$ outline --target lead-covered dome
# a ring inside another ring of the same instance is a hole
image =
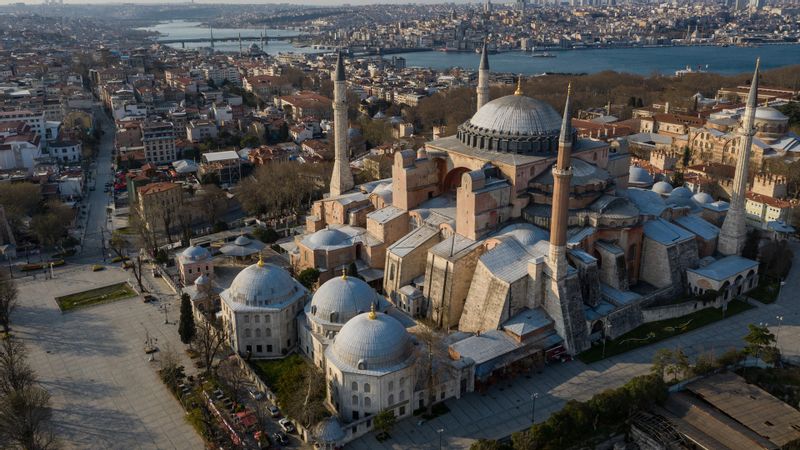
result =
[[[346,365],[355,370],[377,370],[393,368],[406,362],[412,354],[412,342],[409,334],[398,320],[384,313],[370,312],[356,316],[345,324],[336,337],[331,347],[332,362]]]
[[[313,233],[306,237],[302,240],[303,244],[312,249],[319,249],[349,245],[350,236],[347,234],[337,229],[327,228]]]
[[[714,202],[714,201],[713,197],[709,194],[704,192],[700,192],[692,196],[692,200],[699,204],[709,204]]]
[[[343,324],[359,314],[370,311],[371,307],[379,303],[377,292],[364,281],[356,277],[342,277],[335,277],[322,284],[314,294],[310,306],[311,315],[324,321],[334,323]]]
[[[229,288],[222,292],[221,297],[230,302],[250,306],[266,306],[279,305],[293,299],[302,294],[302,287],[289,274],[286,270],[274,265],[261,262],[250,266],[240,272],[234,279]]]
[[[656,183],[655,183],[652,188],[653,191],[663,195],[670,194],[673,190],[673,186],[669,183],[665,181],[660,181]]]
[[[187,263],[196,262],[207,260],[210,256],[210,252],[205,248],[197,246],[189,246],[180,254],[179,258],[183,264]]]
[[[547,103],[526,96],[514,94],[502,97],[491,101],[482,106],[468,121],[459,126],[457,136],[462,143],[473,148],[503,152],[529,154],[556,151],[562,120],[561,115]]]

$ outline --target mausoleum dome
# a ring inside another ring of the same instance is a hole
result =
[[[386,314],[377,312],[368,312],[357,316],[346,323],[336,337],[331,348],[331,355],[334,359],[333,363],[339,362],[346,365],[355,370],[377,370],[393,368],[402,364],[411,356],[413,350],[410,335],[398,320]]]
[[[259,263],[249,266],[240,272],[234,279],[228,289],[224,291],[221,295],[232,302],[252,306],[266,306],[279,304],[296,297],[301,289],[298,284],[285,269],[277,266],[259,261]]]
[[[343,324],[359,314],[370,311],[371,306],[379,301],[377,292],[364,281],[356,277],[347,276],[332,278],[320,286],[313,296],[310,307],[311,315],[327,322]]]
[[[671,184],[667,182],[663,181],[659,181],[653,185],[652,190],[657,193],[667,195],[665,194],[670,194],[673,190],[673,188]]]
[[[180,255],[180,259],[182,263],[186,263],[197,262],[205,260],[210,257],[210,252],[205,248],[197,246],[188,246]]]

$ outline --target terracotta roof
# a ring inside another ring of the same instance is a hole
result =
[[[778,208],[791,208],[795,204],[788,200],[784,200],[760,194],[750,191],[748,191],[746,195],[747,199],[760,203],[766,204],[773,207]]]
[[[180,188],[180,184],[169,182],[159,182],[155,183],[152,183],[139,188],[139,195],[145,195],[163,192],[173,189]]]

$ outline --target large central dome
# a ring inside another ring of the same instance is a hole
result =
[[[550,153],[557,150],[558,141],[562,120],[561,115],[547,103],[522,95],[516,94],[502,97],[486,103],[466,122],[459,127],[457,136],[464,144],[477,149],[520,154]]]

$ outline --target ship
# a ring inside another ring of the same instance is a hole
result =
[[[679,77],[690,74],[697,73],[706,73],[708,70],[708,64],[704,65],[698,65],[696,69],[688,65],[683,69],[675,71],[675,76]]]
[[[537,58],[553,58],[557,57],[557,55],[547,52],[543,52],[541,53],[534,53],[530,56],[532,57]]]

